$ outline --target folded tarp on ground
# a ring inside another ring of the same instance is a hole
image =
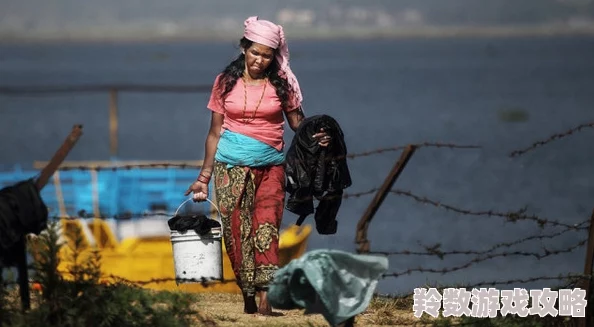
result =
[[[372,297],[379,279],[388,268],[388,258],[381,256],[361,255],[335,250],[315,250],[307,253],[301,257],[293,260],[277,271],[268,291],[268,299],[273,307],[288,310],[297,308],[320,312],[331,325],[337,325],[354,316],[365,311]]]

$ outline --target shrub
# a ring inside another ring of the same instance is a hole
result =
[[[68,244],[60,243],[57,223],[51,222],[45,232],[29,241],[30,250],[34,260],[32,278],[40,284],[41,293],[32,295],[32,309],[23,314],[9,308],[0,307],[1,313],[10,326],[21,327],[51,327],[55,326],[66,327],[90,326],[105,327],[116,326],[120,327],[145,326],[182,327],[191,326],[194,312],[190,309],[196,298],[192,294],[171,292],[157,292],[118,281],[106,283],[101,280],[100,253],[95,251],[83,258],[82,240],[76,238]],[[71,253],[73,263],[69,268],[69,273],[65,276],[58,271],[60,253]],[[70,251],[62,251],[65,245]],[[2,296],[3,302],[8,297]]]

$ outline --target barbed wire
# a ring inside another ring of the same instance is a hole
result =
[[[459,208],[420,196],[416,195],[409,191],[401,190],[391,190],[390,192],[398,195],[410,197],[416,201],[424,204],[428,204],[451,211],[466,215],[481,216],[491,216],[505,218],[509,222],[514,222],[522,220],[534,221],[541,227],[548,225],[564,227],[568,229],[578,229],[577,224],[572,225],[539,217],[535,215],[526,215],[525,213],[526,209],[521,209],[515,212],[510,212],[504,213],[491,210],[483,211],[475,211]]]
[[[72,215],[53,215],[49,217],[49,219],[60,220],[58,219],[70,220],[84,218],[96,218],[103,219],[107,218],[122,219],[133,219],[155,217],[172,217],[174,213],[170,210],[158,210],[135,213],[126,211],[107,216],[103,215],[96,217],[92,212],[82,209],[77,211],[77,213]],[[345,199],[357,198],[369,195],[377,192],[377,188],[373,188],[366,191],[356,192],[346,192],[341,195],[330,195],[322,196],[326,200],[332,200],[340,198]],[[312,196],[307,196],[293,199],[292,202],[297,203],[313,201],[318,199],[318,197]],[[218,214],[217,209],[212,209],[200,213],[200,214],[209,215]],[[261,208],[275,207],[277,204],[272,205],[265,205]],[[200,203],[204,204],[206,202],[193,202],[196,203]],[[193,213],[194,215],[199,213]]]
[[[592,275],[577,274],[571,273],[566,275],[561,274],[557,276],[544,276],[525,278],[495,281],[485,281],[466,285],[434,286],[427,286],[430,287],[434,287],[438,289],[452,288],[469,290],[473,289],[482,288],[485,286],[508,285],[515,284],[523,284],[540,281],[561,280],[569,280],[568,282],[557,286],[560,289],[573,288],[572,284],[575,284],[576,280],[583,280],[592,278]],[[403,294],[386,294],[374,293],[375,298],[390,300],[412,301],[415,292],[410,292]],[[467,321],[448,321],[448,326],[475,326],[478,321],[471,319]],[[414,326],[427,326],[429,322],[419,319],[415,319],[404,322],[399,322],[399,325]],[[408,308],[412,308],[412,304],[406,304]],[[529,316],[522,319],[529,319],[534,318]],[[550,287],[551,289],[555,289],[557,287]],[[551,319],[555,319],[558,317],[551,317]]]
[[[119,283],[138,286],[146,286],[152,284],[160,284],[174,282],[178,285],[191,283],[194,284],[200,284],[203,288],[213,287],[217,284],[224,283],[235,283],[237,279],[227,279],[205,278],[155,278],[144,280],[133,280],[123,277],[111,274],[102,275],[98,278],[100,283]],[[11,281],[2,281],[1,285],[10,286],[19,285],[19,281],[9,280]],[[43,281],[32,279],[28,282],[33,284],[38,283],[42,285]],[[72,274],[68,272],[59,272],[63,276],[71,276]],[[33,271],[37,270],[32,267],[28,268]]]
[[[554,276],[549,276],[533,277],[521,279],[514,279],[503,281],[487,281],[477,282],[472,284],[468,284],[462,287],[469,288],[475,288],[481,286],[509,285],[514,284],[524,284],[532,282],[550,280],[571,280],[565,285],[559,285],[565,287],[573,283],[577,280],[583,280],[591,278],[591,275],[579,274],[572,273],[574,274],[569,274]]]
[[[533,235],[510,242],[504,242],[493,245],[491,248],[481,251],[472,251],[460,250],[444,251],[440,250],[441,244],[437,244],[432,246],[420,244],[425,250],[425,252],[407,250],[395,251],[370,251],[367,253],[371,254],[386,255],[386,256],[393,255],[407,255],[430,256],[437,256],[442,260],[445,256],[458,255],[482,255],[490,253],[500,248],[510,247],[534,240],[553,239],[571,231],[575,231],[575,229],[565,229],[557,232],[543,235]],[[590,222],[590,218],[578,224],[579,229],[580,230],[586,230],[590,227],[579,227]]]
[[[204,287],[210,287],[220,283],[235,283],[237,279],[227,279],[203,278],[198,279],[192,278],[156,278],[144,280],[133,280],[115,275],[111,274],[103,275],[98,279],[104,281],[110,280],[115,283],[125,283],[131,285],[144,286],[152,284],[159,284],[173,282],[180,284],[185,283],[193,283],[200,284]],[[544,280],[568,280],[568,284],[563,286],[574,284],[579,280],[591,278],[591,275],[583,274],[570,273],[566,274],[560,274],[556,276],[543,276],[493,281],[483,281],[470,284],[459,284],[448,286],[449,287],[464,288],[469,289],[481,286],[487,286],[521,284]],[[412,292],[403,294],[387,294],[375,293],[374,296],[382,298],[405,298],[413,295],[415,293]],[[18,285],[19,281],[9,280],[3,280],[1,284],[6,285]],[[42,281],[31,279],[28,283],[42,283]],[[281,283],[272,282],[271,285],[278,284],[285,284]]]
[[[544,140],[533,143],[532,145],[524,149],[512,151],[509,156],[512,157],[518,156],[530,151],[538,147],[559,139],[572,135],[574,133],[586,128],[590,128],[594,127],[594,122],[590,122],[592,123],[587,123],[579,125],[566,131],[566,132],[554,134],[548,138]]]
[[[122,283],[130,284],[140,286],[144,286],[152,284],[160,284],[164,283],[175,282],[178,286],[181,284],[190,283],[201,284],[201,286],[206,288],[213,287],[214,283],[234,283],[237,281],[234,279],[227,279],[205,278],[156,278],[145,280],[132,280],[115,275],[111,274],[102,277],[101,279],[106,280],[111,280],[115,282]]]
[[[587,240],[583,240],[567,248],[552,250],[545,247],[536,252],[524,251],[512,251],[493,253],[498,249],[511,247],[532,240],[554,238],[570,231],[575,231],[588,229],[582,225],[589,223],[589,219],[573,225],[526,214],[526,208],[514,212],[476,211],[459,208],[420,196],[404,190],[391,190],[390,192],[397,195],[409,197],[419,202],[466,215],[483,216],[494,216],[504,218],[511,222],[522,220],[534,221],[541,226],[550,225],[564,228],[564,230],[544,235],[534,235],[510,242],[504,242],[496,244],[486,250],[480,251],[473,250],[467,251],[457,250],[443,251],[440,244],[432,245],[422,245],[425,251],[410,251],[406,250],[390,252],[374,251],[370,253],[390,255],[415,255],[436,256],[442,259],[446,256],[455,255],[476,255],[476,257],[461,265],[447,268],[413,268],[402,271],[383,274],[381,278],[395,277],[417,273],[435,273],[446,274],[464,269],[478,263],[500,257],[517,256],[532,257],[538,260],[548,257],[565,253],[569,253],[586,244]],[[161,162],[157,163],[119,164],[90,167],[85,165],[60,167],[59,170],[116,170],[154,168],[202,169],[202,165],[180,163]],[[236,279],[198,279],[158,278],[140,281],[136,281],[113,275],[103,277],[114,281],[143,286],[162,283],[173,282],[177,284],[190,283],[197,283],[208,288],[211,282],[219,283],[236,282]],[[524,279],[514,279],[505,281],[483,282],[467,285],[462,287],[470,288],[483,285],[508,285],[514,283],[524,283],[541,280],[565,279],[578,277],[583,278],[584,275],[552,276],[535,277]],[[563,134],[555,134],[547,140],[535,143],[528,149],[511,152],[512,156],[519,155],[539,146],[568,135],[587,127],[594,127],[594,123],[579,126]],[[408,146],[395,146],[357,153],[349,154],[347,158],[352,159],[405,149]],[[476,149],[482,147],[475,145],[462,145],[426,142],[417,144],[410,144],[418,147],[430,147],[460,149]],[[136,214],[128,213],[119,214],[128,218],[142,218],[154,216],[171,216],[171,214],[163,212],[145,212]],[[378,192],[378,187],[362,192],[348,193],[338,196],[344,199],[360,197]],[[54,219],[75,219],[79,217],[67,217],[53,216]],[[314,196],[300,199],[297,201],[312,201]],[[209,212],[217,213],[216,209]]]
[[[500,257],[517,256],[524,256],[533,257],[538,260],[541,260],[547,257],[571,252],[587,243],[587,239],[581,241],[576,244],[564,249],[556,250],[550,250],[546,248],[543,248],[543,253],[536,252],[518,251],[491,254],[484,256],[478,256],[464,264],[458,266],[447,268],[438,269],[421,267],[417,268],[412,268],[399,272],[387,273],[382,276],[383,278],[390,277],[398,277],[404,275],[409,275],[415,272],[426,273],[438,273],[445,274],[464,269],[478,263]]]
[[[523,284],[540,281],[563,280],[567,280],[567,284],[560,284],[559,287],[566,287],[575,283],[579,280],[591,279],[592,275],[573,273],[568,273],[566,274],[560,274],[556,276],[539,276],[522,278],[518,278],[506,280],[484,281],[477,282],[470,284],[458,284],[447,286],[430,286],[437,288],[445,288],[449,287],[470,289],[482,286],[495,286],[500,285]],[[402,299],[413,296],[415,292],[408,292],[410,293],[398,294],[386,294],[376,293],[373,295],[379,298],[396,299]]]
[[[445,148],[456,149],[475,149],[482,148],[482,146],[476,145],[458,145],[449,143],[427,142],[421,143],[415,143],[409,144],[418,148],[427,147]],[[403,150],[410,145],[404,146],[399,146],[383,148],[352,154],[346,156],[347,158],[352,159],[359,157],[363,157],[388,152],[393,152]]]
[[[198,278],[155,278],[143,280],[133,280],[123,277],[111,274],[102,274],[98,279],[100,283],[120,283],[138,286],[146,286],[152,284],[160,284],[174,282],[179,286],[181,284],[190,284],[188,283],[199,284],[204,288],[212,287],[218,283],[235,283],[237,279]],[[19,282],[14,280],[8,281],[4,280],[2,284],[7,286],[14,285],[19,285]],[[59,273],[63,276],[68,276],[72,277],[72,273],[66,271]],[[43,281],[33,279],[29,279],[29,283],[43,283]],[[30,270],[35,271],[34,267],[29,267]]]
[[[57,85],[35,86],[16,86],[0,85],[0,95],[7,95],[30,96],[53,95],[64,93],[93,93],[97,92],[101,93],[114,91],[123,92],[139,92],[146,93],[159,92],[182,93],[204,93],[212,91],[212,85],[208,84],[196,85],[172,85],[150,84],[92,84],[88,85]]]
[[[506,218],[507,221],[514,222],[520,220],[536,221],[540,226],[549,225],[563,227],[568,231],[585,229],[581,226],[589,222],[589,219],[573,225],[543,218],[533,215],[528,215],[524,214],[524,209],[513,212],[503,213],[490,210],[486,211],[473,211],[459,208],[449,205],[414,194],[410,191],[398,190],[391,190],[390,192],[395,194],[412,198],[418,202],[431,205],[455,212],[467,215],[486,216],[492,216]],[[153,217],[171,217],[172,213],[164,211],[150,211],[138,213],[128,212],[123,212],[109,216],[116,219],[131,219]],[[368,190],[357,192],[346,192],[341,195],[328,195],[324,196],[324,200],[331,200],[339,198],[346,199],[363,197],[377,192],[379,188],[372,188]],[[67,219],[90,218],[106,218],[104,217],[96,217],[91,213],[86,214],[86,210],[79,210],[77,214],[69,216],[54,215],[49,218],[54,219]],[[318,197],[312,196],[308,196],[293,199],[293,203],[307,202],[319,199]],[[206,215],[217,214],[216,208],[202,213]],[[270,205],[271,207],[276,205]]]
[[[115,163],[112,165],[107,165],[103,166],[97,165],[91,165],[65,166],[59,167],[58,170],[63,171],[71,171],[75,170],[82,171],[109,171],[107,170],[115,171],[122,170],[141,169],[162,168],[166,169],[170,168],[191,169],[200,169],[203,167],[202,165],[181,163],[157,162],[159,163],[149,163],[127,164],[119,164]]]
[[[104,274],[99,277],[99,283],[107,284],[111,283],[132,285],[141,287],[153,284],[159,284],[175,282],[177,286],[184,284],[200,284],[203,288],[214,287],[222,283],[236,283],[237,279],[198,278],[155,278],[143,280],[133,280],[123,277],[111,274]],[[470,284],[454,284],[446,287],[463,288],[468,289],[476,288],[480,286],[511,285],[512,284],[523,284],[531,282],[547,280],[568,280],[566,284],[560,286],[564,287],[574,284],[580,280],[591,278],[591,275],[570,273],[568,274],[560,274],[556,276],[543,276],[493,281],[483,281]],[[412,292],[398,295],[374,293],[374,296],[381,298],[404,298],[412,296],[415,293]],[[3,285],[18,285],[18,281],[3,281]],[[286,285],[286,283],[273,281],[268,286],[279,285]],[[42,283],[42,281],[31,279],[28,283]],[[445,288],[445,287],[433,286],[439,288]],[[62,274],[70,274],[66,272]]]
[[[141,163],[132,163],[128,164],[113,162],[115,163],[101,165],[91,163],[87,164],[75,165],[61,166],[57,169],[60,171],[106,171],[110,170],[112,171],[138,169],[149,169],[160,168],[167,169],[171,168],[188,169],[201,169],[203,165],[188,163],[174,163],[165,161],[163,162]],[[330,156],[325,160],[339,160],[345,158],[352,159],[370,156],[387,152],[397,151],[405,149],[408,145],[404,146],[399,146],[380,148],[374,150],[357,153],[349,154],[345,156]],[[431,147],[457,149],[470,149],[481,148],[481,146],[473,145],[462,145],[433,142],[423,142],[425,143],[411,144],[417,147]]]
[[[198,279],[192,278],[157,278],[146,280],[132,280],[111,274],[101,276],[97,282],[108,288],[110,284],[123,284],[135,287],[141,287],[153,284],[175,282],[178,287],[183,283],[191,283],[200,284],[202,287],[207,288],[222,283],[235,283],[236,279],[212,279],[202,278]],[[580,280],[591,279],[591,275],[568,273],[570,274],[560,274],[556,276],[544,276],[504,280],[492,281],[485,281],[469,284],[461,284],[445,286],[427,286],[430,287],[435,287],[439,289],[451,288],[464,289],[475,289],[480,287],[500,285],[523,284],[539,281],[554,280],[566,280],[566,283],[553,288],[553,289],[560,288],[560,289],[572,287]],[[414,291],[409,293],[397,295],[375,293],[373,297],[395,300],[405,300],[413,297]],[[427,321],[412,319],[405,322],[403,320],[400,324],[411,326],[426,325]],[[463,322],[454,321],[454,326],[466,326],[475,325],[475,321],[470,320],[469,322]],[[6,286],[10,284],[19,284],[15,282],[4,281],[2,284]],[[29,284],[37,283],[43,285],[42,281],[30,280]],[[203,323],[208,318],[202,317],[198,317]],[[270,286],[278,284],[273,281]],[[286,286],[286,283],[277,283]]]

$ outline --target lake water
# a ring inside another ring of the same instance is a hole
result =
[[[556,38],[383,40],[291,42],[292,66],[304,91],[306,115],[326,113],[336,118],[343,128],[350,153],[422,142],[439,142],[483,146],[479,149],[420,148],[393,187],[467,210],[514,211],[525,207],[528,213],[571,224],[587,220],[594,208],[593,131],[588,128],[517,157],[509,157],[510,152],[594,119],[594,39],[581,37]],[[0,86],[113,84],[211,84],[216,74],[238,53],[233,43],[4,45],[0,46]],[[26,167],[36,160],[48,160],[75,123],[83,123],[85,133],[67,160],[97,160],[109,158],[107,94],[86,93],[45,96],[0,96],[0,162],[5,170],[17,163]],[[420,203],[408,197],[391,194],[385,200],[368,229],[372,250],[395,251],[423,251],[422,245],[440,244],[443,251],[485,250],[498,243],[508,242],[532,235],[548,234],[563,228],[548,226],[541,230],[534,222],[506,223],[503,218],[464,215]],[[119,96],[119,159],[160,160],[202,160],[204,139],[208,127],[207,94],[125,93]],[[585,245],[574,251],[540,260],[525,256],[508,256],[488,260],[449,274],[419,273],[381,280],[378,290],[383,293],[406,292],[430,282],[466,283],[536,277],[583,271],[585,252]],[[354,251],[355,226],[374,195],[346,199],[340,208],[338,234],[330,236],[311,235],[309,248],[329,248]],[[346,192],[357,193],[380,186],[401,152],[386,152],[348,160],[354,183]],[[466,264],[474,255],[458,255],[441,260],[433,256],[390,256],[390,273],[420,267],[438,269]],[[587,229],[552,239],[536,240],[511,249],[535,252],[568,248],[587,237]],[[290,225],[297,217],[287,211],[282,225]],[[524,286],[543,287],[555,283],[544,281]],[[289,143],[293,135],[289,129],[285,139]]]

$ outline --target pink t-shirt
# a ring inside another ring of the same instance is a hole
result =
[[[222,128],[254,138],[282,151],[284,144],[283,135],[285,122],[280,101],[276,94],[276,90],[272,84],[268,81],[264,91],[264,82],[260,85],[246,85],[247,93],[247,106],[244,114],[244,109],[245,97],[243,80],[239,78],[235,86],[228,94],[223,105],[219,96],[218,83],[221,74],[219,74],[215,80],[207,108],[213,111],[224,115],[224,119]],[[257,110],[254,117],[254,111],[262,95],[263,91],[265,92],[260,105]],[[299,106],[291,105],[287,112],[297,109]],[[242,120],[247,119],[247,123]]]

